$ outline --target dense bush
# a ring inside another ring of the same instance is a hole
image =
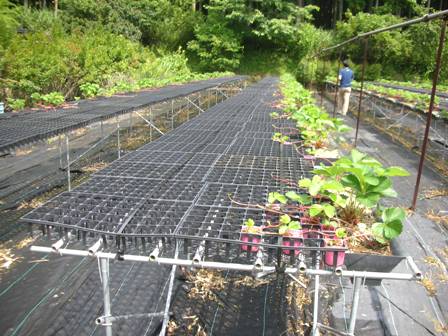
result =
[[[308,22],[312,19],[312,12],[319,8],[312,6],[308,6],[301,8],[290,2],[277,0],[258,2],[247,6],[244,1],[222,0],[211,0],[206,7],[208,14],[204,21],[197,25],[195,29],[195,39],[189,43],[189,48],[199,59],[203,69],[215,69],[238,68],[242,58],[246,58],[245,53],[252,55],[256,52],[288,57],[290,61],[298,62],[319,44],[323,33]],[[254,70],[253,63],[243,61],[243,68],[249,67]],[[264,71],[277,70],[264,68]]]

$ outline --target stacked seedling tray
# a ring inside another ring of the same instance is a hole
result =
[[[312,227],[310,233],[292,238],[283,237],[268,229],[257,234],[244,233],[244,222],[251,218],[260,228],[278,220],[279,214],[263,210],[270,192],[288,188],[301,192],[284,184],[284,180],[296,181],[301,178],[309,176],[314,164],[302,158],[292,145],[282,145],[270,139],[275,129],[295,127],[289,120],[272,120],[268,114],[278,109],[273,107],[278,98],[277,79],[267,78],[248,88],[237,95],[211,108],[169,133],[116,161],[70,192],[63,193],[22,218],[26,223],[41,224],[46,232],[53,234],[58,238],[72,231],[87,245],[101,237],[110,250],[136,248],[146,254],[157,247],[161,249],[161,257],[173,257],[174,243],[180,246],[180,257],[192,259],[200,252],[202,260],[228,262],[253,262],[261,258],[264,264],[278,265],[283,264],[297,265],[300,260],[315,256],[316,251],[323,250],[323,237],[318,226]],[[298,212],[296,216],[300,219],[303,214]]]

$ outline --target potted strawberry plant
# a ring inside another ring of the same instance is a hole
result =
[[[325,247],[346,247],[347,232],[345,228],[339,228],[334,231],[334,234],[331,234],[325,237]],[[342,266],[344,264],[345,256],[345,251],[326,251],[324,261],[327,266],[336,267]]]
[[[250,218],[246,220],[241,228],[240,241],[247,243],[260,243],[263,232],[263,226],[255,226],[255,223],[253,219]],[[242,249],[243,251],[256,252],[259,250],[259,246],[243,244]]]
[[[303,237],[302,228],[300,222],[292,220],[290,216],[286,214],[281,216],[280,215],[278,233],[282,238],[282,245],[288,247],[292,247],[296,248],[301,246]],[[283,249],[283,254],[290,255],[292,249]],[[296,256],[301,252],[297,249],[294,250],[294,255]]]

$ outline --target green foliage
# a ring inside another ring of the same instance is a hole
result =
[[[81,84],[79,88],[82,94],[85,98],[90,98],[95,96],[98,94],[100,87],[98,84],[94,83],[83,83],[85,84]]]
[[[162,45],[170,47],[174,47],[181,43],[185,43],[185,39],[191,35],[196,18],[195,13],[191,12],[191,2],[184,0],[168,1],[170,0],[135,0],[131,1],[123,0],[108,1],[80,0],[66,0],[62,2],[62,18],[66,27],[71,30],[81,27],[89,29],[93,27],[100,26],[109,31],[118,35],[121,35],[133,41],[140,41],[147,45]]]
[[[405,218],[405,211],[400,208],[388,208],[383,211],[381,216],[382,222],[375,223],[372,227],[372,231],[378,241],[384,243],[400,235],[403,229],[403,222]]]
[[[241,64],[241,69],[246,73],[269,72],[280,73],[286,69],[292,70],[300,60],[327,41],[329,34],[318,29],[308,22],[312,19],[312,14],[319,7],[309,6],[301,8],[290,2],[277,0],[259,2],[254,5],[249,5],[240,0],[211,0],[206,7],[208,14],[203,22],[197,25],[195,29],[195,39],[189,43],[189,48],[199,59],[200,66],[206,69],[222,69],[226,68],[235,69]],[[262,53],[262,57],[255,56],[258,60],[253,59],[254,50]],[[279,57],[287,62],[280,62]],[[269,64],[264,67],[261,62]],[[268,54],[275,57],[264,57]],[[249,55],[244,55],[245,51]]]
[[[31,95],[32,102],[36,104],[47,105],[57,106],[63,104],[65,100],[63,95],[61,93],[57,92],[53,92],[46,94],[42,95],[36,92]]]
[[[9,46],[10,42],[14,35],[16,29],[18,25],[18,21],[16,19],[16,12],[14,8],[8,0],[0,0],[0,77],[1,75],[1,71],[3,64],[3,56],[5,49]]]
[[[189,49],[197,54],[200,60],[201,67],[208,70],[218,70],[235,69],[239,64],[243,49],[242,42],[242,36],[230,28],[221,23],[221,15],[213,10],[211,10],[205,23],[198,25],[195,29],[196,40],[191,41],[188,45]]]
[[[23,109],[25,106],[25,100],[23,99],[18,99],[8,98],[7,100],[7,104],[12,110],[17,111]]]

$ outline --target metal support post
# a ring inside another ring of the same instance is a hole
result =
[[[355,336],[354,335],[357,313],[359,305],[360,292],[363,278],[359,277],[355,277],[354,280],[354,288],[352,304],[351,312],[350,317],[348,334],[351,336]]]
[[[69,191],[71,191],[71,183],[70,166],[70,153],[69,140],[69,136],[70,135],[66,134],[66,150],[67,170],[68,192]]]
[[[62,157],[62,135],[59,135],[58,138],[59,155],[59,168],[61,169],[63,168]]]
[[[153,123],[152,116],[152,109],[150,106],[149,111],[149,120],[151,126]],[[150,127],[150,131],[149,129],[150,135],[150,142],[152,142],[153,138],[152,140],[153,136],[152,127]]]
[[[435,98],[442,60],[442,55],[445,42],[446,28],[448,17],[445,16],[442,22],[439,44],[436,57],[436,64],[433,76],[433,80],[429,108],[427,115],[427,119],[423,142],[421,151],[421,155],[418,170],[417,178],[414,193],[411,209],[415,211],[418,196],[423,166],[425,159],[428,140],[434,106]]]
[[[323,107],[323,98],[325,90],[325,83],[326,79],[327,78],[323,77],[323,82],[320,84],[322,85],[321,89],[320,106]],[[325,59],[322,60],[323,64],[322,71],[322,75],[325,76],[326,70],[326,64]]]
[[[320,275],[316,273],[315,278],[315,287],[314,291],[313,310],[313,323],[312,336],[318,336],[319,334],[318,324],[319,302],[319,297],[320,279]],[[316,252],[316,270],[318,270],[320,265],[320,252]]]
[[[133,117],[132,119],[133,112],[132,111],[129,115],[129,135],[131,135],[133,128],[133,119],[132,121]]]
[[[169,320],[169,309],[171,304],[171,300],[174,283],[175,276],[177,265],[173,265],[171,270],[170,277],[170,281],[168,289],[167,296],[164,313],[164,317],[161,330],[159,334],[159,336],[165,336]],[[174,258],[177,259],[178,257],[178,243],[176,243],[176,246]]]
[[[207,90],[208,94],[207,105],[207,109],[211,108],[210,107],[210,102],[211,98],[210,89]]]
[[[104,317],[108,318],[109,317],[111,316],[111,308],[110,295],[109,280],[108,263],[108,259],[104,258],[100,258],[100,262],[101,276],[103,293],[104,307]],[[112,336],[112,323],[110,322],[105,324],[104,323],[106,334],[106,336]]]
[[[120,129],[119,118],[117,115],[116,120],[117,137],[117,144],[118,158],[121,158],[121,152],[120,135]]]
[[[360,122],[362,105],[364,89],[364,85],[365,71],[367,63],[368,42],[368,38],[365,38],[364,43],[364,51],[362,68],[361,79],[361,86],[359,96],[359,102],[357,118],[355,137],[354,144],[354,146],[356,149],[358,136]]]
[[[174,128],[174,100],[173,98],[171,105],[171,130],[175,129]]]
[[[338,66],[336,82],[336,86],[334,102],[333,117],[335,117],[338,104],[339,86],[339,76],[341,60],[342,52],[339,52],[338,62]]]
[[[190,99],[187,97],[185,97],[187,101],[187,121],[189,121],[190,117]]]

